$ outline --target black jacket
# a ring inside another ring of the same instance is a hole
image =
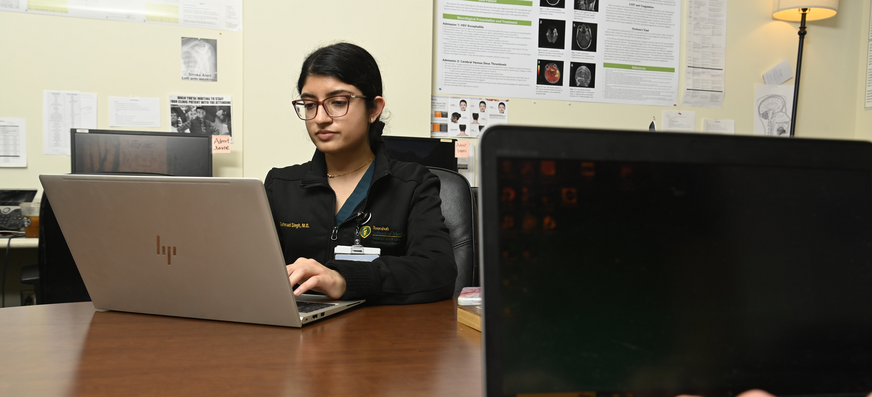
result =
[[[352,245],[358,224],[354,215],[339,225],[335,225],[335,194],[327,182],[325,156],[316,150],[311,162],[283,168],[274,168],[268,173],[264,184],[286,262],[291,264],[299,257],[315,259],[327,267],[337,271],[345,278],[347,286],[342,299],[367,299],[370,303],[393,304],[424,303],[452,298],[457,271],[451,244],[441,211],[440,180],[424,166],[389,159],[382,144],[375,149],[375,169],[367,196],[353,213],[368,213],[372,216],[361,228],[361,246],[381,248],[381,256],[371,262],[336,260],[333,254],[336,245]]]

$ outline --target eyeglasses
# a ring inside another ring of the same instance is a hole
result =
[[[299,118],[303,120],[312,120],[317,116],[318,110],[322,105],[328,116],[335,118],[345,116],[348,111],[350,99],[355,98],[366,99],[366,97],[357,95],[340,95],[327,98],[321,101],[306,99],[302,99],[291,101]]]

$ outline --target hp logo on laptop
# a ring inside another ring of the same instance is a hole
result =
[[[160,241],[160,237],[158,234],[157,239],[157,255],[167,256],[167,264],[171,266],[171,258],[176,255],[176,246],[162,246]]]

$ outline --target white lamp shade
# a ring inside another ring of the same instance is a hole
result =
[[[810,21],[824,19],[834,16],[838,10],[839,0],[773,0],[773,11],[772,15],[773,19],[789,21],[801,21],[801,9],[807,8],[808,12],[805,20]]]

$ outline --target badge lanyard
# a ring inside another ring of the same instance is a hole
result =
[[[339,245],[334,249],[335,259],[340,260],[345,260],[369,262],[380,256],[380,249],[373,247],[364,247],[361,245],[360,228],[371,220],[371,213],[358,212],[355,216],[355,231],[354,244],[350,246]]]

